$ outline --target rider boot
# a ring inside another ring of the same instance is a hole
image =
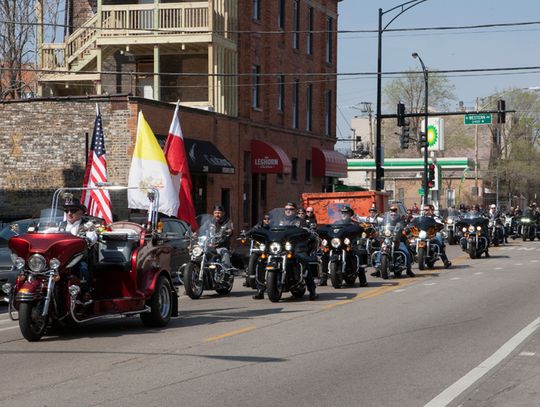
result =
[[[314,286],[309,292],[309,300],[312,301],[316,300],[318,298],[318,294],[316,293],[316,289]]]
[[[321,278],[320,277],[318,285],[321,286],[327,286],[328,275],[326,273],[322,273]]]
[[[365,271],[364,269],[360,269],[359,274],[359,278],[360,286],[363,287],[367,287],[368,285],[367,279],[366,276]]]
[[[407,276],[411,277],[415,277],[416,276],[414,272],[412,270],[410,266],[408,266],[406,270],[406,272]]]
[[[488,258],[490,257],[489,250],[490,249],[486,249],[485,253],[485,257]]]
[[[445,252],[442,252],[440,258],[441,256],[442,262],[443,260],[444,266],[447,270],[452,264],[448,259],[448,258]]]
[[[251,297],[254,299],[264,299],[264,295],[265,289],[261,287],[258,287],[257,292],[256,294]]]

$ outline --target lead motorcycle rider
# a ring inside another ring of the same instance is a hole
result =
[[[494,221],[495,227],[497,230],[498,242],[507,242],[507,237],[504,230],[504,223],[501,218],[502,216],[501,212],[497,210],[496,204],[491,204],[488,212],[487,216],[490,221]]]
[[[233,269],[230,257],[230,239],[233,233],[233,222],[225,215],[225,211],[223,205],[215,205],[213,209],[213,218],[211,223],[215,228],[215,235],[220,237],[219,241],[216,242],[215,247],[222,260],[224,266],[228,269]]]
[[[282,226],[292,225],[310,230],[311,231],[306,221],[297,216],[297,205],[293,202],[287,202],[284,207],[285,213],[285,217]],[[316,291],[316,286],[313,275],[310,269],[306,258],[299,252],[296,254],[305,262],[304,266],[307,271],[305,279],[306,286],[309,292],[309,300],[312,301],[319,297]],[[258,273],[257,281],[258,279],[257,293],[251,298],[256,299],[264,299],[264,293],[266,289],[265,282],[265,270],[261,268],[258,268]],[[309,255],[309,252],[315,249],[317,240],[315,236],[310,241],[306,242],[305,255]]]

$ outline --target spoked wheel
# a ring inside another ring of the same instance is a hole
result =
[[[19,306],[19,324],[22,335],[23,334],[24,338],[31,342],[40,340],[46,331],[48,320],[48,316],[42,317],[44,304],[44,300],[40,300],[40,301],[28,303],[21,303]]]
[[[282,296],[283,290],[281,279],[281,273],[273,271],[267,272],[267,283],[266,281],[267,289],[267,293],[269,298],[271,302],[279,302]]]
[[[337,289],[342,287],[342,277],[338,269],[339,264],[336,262],[332,262],[328,265],[332,286]]]
[[[147,304],[150,308],[150,312],[140,313],[141,319],[144,325],[152,327],[159,327],[166,326],[170,320],[172,313],[173,300],[172,299],[172,288],[170,282],[165,276],[162,275],[158,277],[155,290]]]
[[[185,269],[184,276],[184,284],[187,295],[192,299],[196,299],[200,298],[203,292],[204,286],[203,281],[199,278],[200,266],[199,264],[194,262],[190,262]]]

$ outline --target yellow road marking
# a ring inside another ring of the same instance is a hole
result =
[[[205,340],[206,342],[217,341],[217,340],[245,333],[252,331],[256,329],[256,326],[248,326],[250,327],[243,328],[233,331],[221,335],[210,337]]]

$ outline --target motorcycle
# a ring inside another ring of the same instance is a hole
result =
[[[373,264],[379,264],[378,268],[383,279],[388,279],[390,273],[393,273],[395,278],[399,278],[404,270],[407,268],[407,254],[404,250],[408,250],[401,241],[403,236],[404,224],[400,221],[399,216],[395,216],[391,213],[386,213],[383,218],[382,224],[380,230],[381,241],[380,250],[373,252]]]
[[[519,220],[519,228],[523,241],[525,241],[528,239],[532,241],[535,239],[537,231],[537,226],[534,220],[534,218],[528,215],[523,215]]]
[[[315,255],[311,257],[310,253],[314,248],[310,247],[316,239],[308,229],[301,227],[296,219],[285,215],[283,208],[276,208],[269,212],[270,221],[268,225],[252,231],[252,238],[259,243],[259,265],[265,272],[265,281],[260,281],[257,277],[257,283],[261,286],[266,286],[266,291],[271,302],[278,302],[284,292],[290,291],[295,298],[302,298],[306,291],[306,279],[310,266],[317,266],[318,261]]]
[[[504,242],[504,232],[505,234],[503,221],[500,217],[496,219],[490,219],[488,225],[488,231],[490,241],[493,246],[498,246]]]
[[[187,264],[184,275],[184,283],[186,294],[192,299],[199,299],[202,295],[204,290],[214,290],[221,295],[227,295],[231,292],[234,282],[234,270],[226,267],[223,263],[222,257],[217,247],[224,238],[220,231],[217,231],[211,214],[199,215],[199,225],[198,233],[194,234],[191,246],[191,261]]]
[[[170,273],[170,249],[162,245],[162,238],[157,227],[158,191],[148,187],[151,191],[148,195],[149,203],[147,226],[125,221],[114,222],[106,227],[89,220],[79,229],[79,233],[98,227],[99,241],[90,248],[84,237],[66,232],[64,223],[56,221],[52,216],[41,218],[23,234],[9,239],[13,263],[18,273],[15,285],[4,284],[3,291],[9,295],[9,314],[12,320],[18,320],[22,335],[29,341],[39,341],[50,327],[65,327],[113,315],[122,316],[139,315],[145,326],[166,326],[171,317],[177,315],[178,304]],[[54,193],[51,213],[56,213],[60,196],[72,196],[72,191],[107,189],[114,191],[139,188],[101,187],[60,189]],[[88,283],[88,291],[82,292],[80,278],[73,273],[82,261],[87,261],[93,277]],[[18,310],[18,319],[14,314],[13,310]]]
[[[489,220],[481,215],[481,212],[473,211],[466,214],[462,220],[458,224],[463,233],[463,237],[459,240],[463,251],[468,253],[471,259],[479,258],[483,253],[487,253],[489,247],[488,228]]]
[[[461,220],[461,216],[458,211],[450,212],[449,213],[445,220],[445,230],[447,237],[448,244],[453,245],[459,242],[461,235],[461,231],[456,227],[456,223]]]
[[[367,264],[367,253],[364,247],[358,245],[359,240],[363,232],[363,227],[356,222],[342,223],[340,219],[332,219],[333,223],[316,229],[321,241],[321,263],[327,266],[333,288],[341,288],[344,280],[347,285],[353,285],[358,276],[361,286],[366,284],[365,270],[364,265]]]
[[[432,268],[436,262],[440,257],[442,249],[439,243],[435,240],[436,234],[444,228],[442,224],[438,222],[432,217],[423,215],[414,218],[409,225],[411,236],[411,244],[415,249],[419,270],[423,270],[426,268]]]
[[[244,286],[249,287],[253,289],[257,289],[257,280],[258,262],[260,250],[260,244],[255,240],[251,236],[251,231],[241,231],[239,240],[243,246],[247,245],[249,241],[248,260],[247,265],[245,268],[245,281]]]

